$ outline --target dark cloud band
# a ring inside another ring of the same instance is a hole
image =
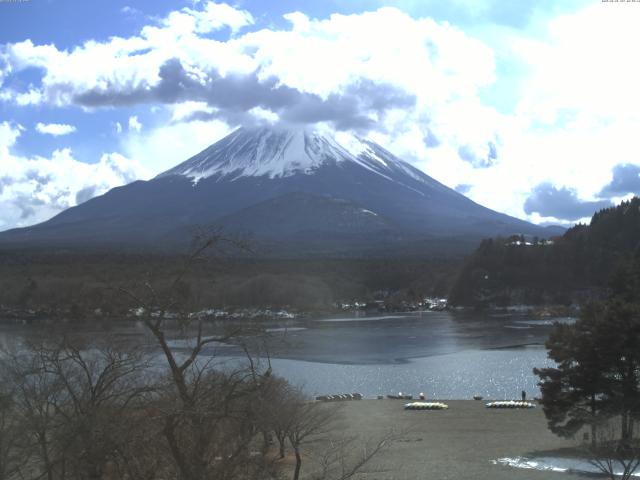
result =
[[[170,59],[159,68],[159,82],[152,86],[146,84],[128,85],[119,85],[104,89],[96,89],[80,92],[74,91],[74,86],[68,85],[73,103],[86,107],[129,106],[144,103],[158,103],[171,104],[189,101],[201,101],[216,109],[215,113],[206,114],[209,118],[213,117],[236,123],[246,123],[253,118],[248,112],[257,107],[277,113],[282,121],[304,124],[330,121],[339,130],[360,130],[369,129],[390,109],[409,108],[415,105],[415,96],[388,84],[383,84],[364,79],[347,87],[343,93],[330,95],[324,99],[315,94],[307,93],[280,84],[277,78],[259,79],[257,72],[245,76],[235,75],[222,76],[216,71],[209,71],[206,79],[196,78],[186,70],[179,59]],[[186,117],[185,121],[194,119]]]
[[[575,190],[564,187],[559,189],[549,183],[542,183],[534,188],[531,195],[527,198],[524,204],[524,209],[527,214],[537,213],[544,217],[552,217],[563,220],[572,221],[591,216],[598,210],[611,206],[611,202],[608,200],[584,201],[579,199]]]
[[[640,165],[628,164],[621,164],[614,167],[613,172],[613,177],[610,183],[603,187],[600,193],[600,197],[605,197],[622,196],[630,194],[640,195]]]

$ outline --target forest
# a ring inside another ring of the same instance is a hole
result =
[[[461,263],[461,257],[434,258],[429,256],[412,258],[339,259],[268,259],[251,256],[240,258],[219,253],[210,255],[192,269],[184,280],[182,287],[191,291],[195,308],[283,308],[303,312],[325,312],[333,310],[336,302],[371,301],[383,298],[390,306],[421,299],[425,296],[446,296]],[[28,310],[50,318],[62,317],[71,320],[88,319],[97,309],[104,316],[120,316],[134,306],[118,293],[118,289],[146,279],[166,285],[183,265],[184,256],[174,255],[97,254],[65,252],[55,254],[36,251],[11,251],[0,253],[0,303],[6,316],[13,309],[18,316]]]
[[[589,225],[579,224],[567,230],[563,236],[547,239],[518,235],[483,240],[474,253],[465,258],[461,256],[433,256],[357,258],[266,258],[250,254],[241,256],[218,252],[210,254],[184,278],[182,287],[195,299],[194,308],[285,308],[292,311],[324,313],[335,310],[337,303],[384,301],[387,309],[401,309],[409,302],[418,302],[426,297],[448,297],[451,305],[479,308],[503,307],[510,305],[577,305],[606,295],[619,270],[629,267],[640,254],[640,199],[636,197],[617,206],[599,211],[593,217]],[[116,291],[144,278],[166,285],[183,264],[184,256],[152,254],[26,250],[0,251],[0,304],[3,316],[20,315],[27,311],[51,318],[61,317],[70,320],[88,319],[95,311],[106,317],[121,316],[132,307]]]
[[[606,296],[619,271],[630,267],[640,255],[640,198],[635,197],[617,206],[601,210],[594,214],[589,225],[579,224],[571,228],[562,236],[546,241],[518,236],[483,240],[475,252],[466,259],[451,289],[450,300],[451,304],[478,307],[506,306],[515,304],[536,305],[547,304],[578,305],[592,299]]]

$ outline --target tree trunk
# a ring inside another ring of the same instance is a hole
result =
[[[300,471],[301,469],[301,465],[302,461],[299,449],[296,447],[294,447],[296,462],[294,473],[293,480],[299,480]]]
[[[627,411],[626,410],[622,412],[621,417],[621,439],[624,444],[627,444],[630,439],[629,436],[629,416]]]
[[[176,464],[181,480],[195,480],[192,477],[188,462],[185,458],[179,446],[172,417],[167,417],[165,420],[165,425],[163,431],[163,433],[168,444],[173,458]]]
[[[38,442],[40,446],[41,453],[43,461],[47,476],[47,480],[54,480],[54,476],[53,467],[51,463],[49,455],[48,446],[46,439],[45,433],[38,433]]]
[[[597,434],[596,415],[597,411],[595,394],[592,394],[591,399],[591,423],[590,428],[591,426],[591,448],[595,450],[597,446]]]

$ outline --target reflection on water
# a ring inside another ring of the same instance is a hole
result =
[[[312,362],[288,359],[271,359],[273,371],[300,386],[310,395],[338,393],[361,393],[369,398],[390,393],[404,392],[416,395],[423,391],[429,399],[470,399],[475,395],[480,395],[487,399],[518,399],[522,390],[527,391],[530,397],[537,395],[536,377],[532,374],[532,368],[549,365],[544,348],[531,348],[512,350],[475,350],[411,359],[405,363],[363,364],[343,364]]]
[[[531,397],[538,394],[533,368],[549,365],[543,345],[553,325],[553,320],[537,320],[524,316],[494,315],[454,312],[420,312],[412,314],[339,316],[298,321],[292,320],[265,323],[264,328],[268,335],[267,348],[271,356],[274,372],[302,386],[310,394],[357,392],[370,396],[401,391],[414,394],[425,392],[429,398],[463,399],[478,395],[494,399],[517,398],[524,389]],[[88,336],[110,335],[129,339],[137,344],[155,345],[141,324],[124,322],[109,325],[107,329],[84,327]],[[19,326],[3,325],[0,331],[0,342],[11,344],[19,337],[28,337],[41,331],[42,326]],[[240,361],[244,354],[242,350],[231,345],[217,345],[204,352],[234,362]],[[187,347],[188,342],[177,340],[173,344],[177,348]]]

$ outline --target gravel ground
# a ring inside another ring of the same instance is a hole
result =
[[[492,460],[507,457],[529,456],[575,446],[576,442],[559,438],[548,431],[545,418],[541,408],[522,410],[486,409],[484,401],[445,401],[449,406],[449,410],[435,411],[407,411],[403,410],[404,401],[384,399],[344,402],[341,418],[342,427],[348,432],[359,435],[363,440],[379,438],[391,429],[407,432],[388,449],[380,453],[357,478],[364,480],[472,479],[485,480],[548,480],[556,479],[573,480],[581,477],[573,474],[528,470],[493,464]]]

